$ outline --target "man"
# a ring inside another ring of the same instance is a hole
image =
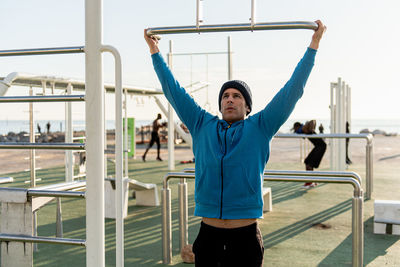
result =
[[[162,161],[161,157],[160,156],[160,142],[159,133],[158,133],[161,126],[161,125],[159,122],[159,121],[162,117],[160,113],[157,116],[157,117],[153,122],[152,126],[151,139],[149,144],[145,152],[142,157],[142,159],[145,163],[146,159],[146,155],[149,150],[153,145],[155,142],[157,145],[157,160]]]
[[[313,171],[314,169],[319,167],[321,161],[326,150],[326,144],[322,138],[307,138],[314,146],[314,147],[305,159],[304,162],[307,171]],[[315,119],[302,124],[299,122],[295,122],[293,128],[294,132],[298,134],[316,134],[315,129],[316,123]],[[318,184],[310,182],[306,182],[303,186],[303,188],[308,189],[316,186]]]
[[[257,225],[257,219],[263,217],[262,209],[263,205],[262,194],[263,172],[269,157],[270,140],[289,116],[298,100],[302,96],[304,87],[313,65],[316,52],[323,34],[326,28],[321,22],[317,20],[318,28],[313,35],[311,43],[303,58],[299,63],[291,78],[264,109],[252,116],[245,118],[252,111],[252,95],[249,87],[245,82],[236,80],[226,82],[221,88],[218,101],[222,116],[222,120],[202,109],[175,79],[159,52],[157,39],[149,37],[145,34],[145,39],[152,55],[153,65],[160,81],[165,95],[180,118],[190,131],[193,139],[193,151],[196,159],[195,182],[195,215],[202,217],[200,231],[193,245],[196,266],[244,266],[248,267],[257,266],[262,266],[264,249],[261,233]]]

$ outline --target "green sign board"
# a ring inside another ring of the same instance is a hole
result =
[[[135,153],[135,119],[133,118],[127,118],[128,122],[128,130],[127,128],[128,136],[128,146],[127,144],[128,150],[128,157],[134,157]],[[125,126],[125,120],[123,120],[124,124],[124,128]],[[125,138],[124,139],[125,141]]]

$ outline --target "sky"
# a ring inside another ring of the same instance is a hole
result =
[[[330,118],[330,84],[340,77],[352,88],[352,119],[400,119],[400,110],[398,104],[400,97],[400,86],[398,82],[400,67],[400,39],[398,14],[400,10],[400,0],[323,0],[288,0],[274,1],[258,0],[256,18],[258,22],[295,21],[299,20],[310,21],[321,19],[329,28],[321,41],[314,68],[307,83],[304,93],[290,119]],[[233,33],[216,33],[165,35],[160,42],[161,53],[166,56],[169,40],[173,41],[174,52],[204,52],[227,51],[227,36],[231,36],[233,51],[233,78],[247,81],[253,93],[253,113],[261,110],[287,81],[310,42],[313,31],[308,30],[288,30]],[[195,0],[151,0],[143,1],[121,0],[103,0],[103,44],[115,46],[121,53],[123,66],[123,84],[161,88],[153,69],[147,46],[143,38],[143,29],[149,27],[195,25]],[[83,46],[85,42],[84,0],[57,1],[49,0],[0,0],[1,50],[47,47]],[[209,102],[211,111],[217,112],[217,98],[220,87],[227,79],[227,59],[225,55],[175,57],[173,69],[175,75],[183,86],[196,81],[209,82],[208,96],[205,89],[192,95],[203,107]],[[84,80],[84,54],[0,58],[0,77],[15,71],[43,75],[53,75]],[[204,0],[204,24],[233,23],[245,23],[249,21],[251,1],[227,0]],[[134,97],[129,100],[128,115],[141,119],[151,119],[161,112],[150,97]],[[35,104],[35,119],[64,119],[64,110],[62,104],[48,104]],[[0,120],[27,119],[28,104],[3,104],[0,108]],[[114,61],[110,55],[104,54],[104,82],[114,82]],[[84,107],[82,103],[75,103],[73,115],[75,119],[84,119]],[[107,97],[106,118],[113,119],[113,95]],[[28,92],[26,88],[14,87],[6,95],[24,95]]]

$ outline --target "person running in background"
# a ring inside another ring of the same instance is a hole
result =
[[[308,155],[304,161],[306,166],[306,170],[311,171],[315,170],[313,168],[318,168],[326,150],[326,144],[322,138],[308,138],[308,140],[315,146]],[[315,130],[316,124],[316,120],[306,121],[305,125],[299,122],[295,122],[292,130],[297,134],[316,134]],[[303,185],[303,189],[304,188],[308,189],[317,185],[316,183],[308,182]]]
[[[145,163],[146,159],[146,155],[148,151],[153,145],[155,142],[157,145],[157,160],[162,161],[161,157],[160,156],[160,143],[159,130],[162,125],[159,122],[159,121],[162,117],[160,113],[156,116],[158,117],[153,121],[151,136],[151,139],[149,145],[146,150],[142,157],[142,158]]]

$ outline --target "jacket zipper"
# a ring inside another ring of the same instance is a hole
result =
[[[225,154],[226,156],[227,148],[227,144],[226,139],[227,131],[230,127],[230,125],[228,125],[228,126],[225,130],[224,142],[225,146],[224,149],[224,153],[221,159],[221,192],[220,209],[220,219],[222,219],[223,200],[223,167],[223,161]]]

